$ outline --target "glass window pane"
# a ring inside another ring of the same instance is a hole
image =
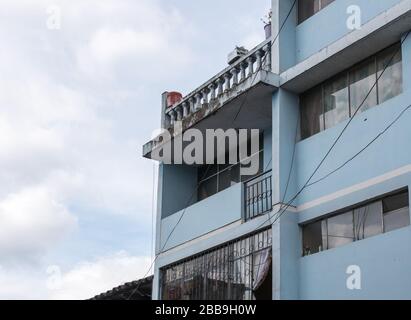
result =
[[[325,129],[329,128],[349,118],[349,99],[347,77],[346,72],[340,76],[330,81],[324,85],[324,93],[325,115]]]
[[[319,0],[299,0],[298,3],[298,7],[299,23],[301,23],[319,11]]]
[[[198,191],[198,201],[204,200],[205,199],[217,193],[217,175],[213,177],[202,181],[199,186]]]
[[[299,23],[301,23],[321,10],[327,6],[335,0],[299,0],[298,8],[299,14],[298,12],[299,18]]]
[[[322,86],[316,88],[301,96],[301,135],[302,139],[307,138],[319,132],[324,130],[324,118],[323,111],[322,90]]]
[[[408,192],[402,192],[402,193],[387,197],[383,200],[383,207],[384,213],[385,213],[397,210],[409,206],[409,199]]]
[[[347,212],[349,213],[342,214],[328,219],[328,249],[336,248],[354,241],[353,220],[353,212]]]
[[[326,232],[324,229],[326,225],[323,221],[318,221],[307,225],[303,227],[303,255],[305,256],[317,253],[327,249],[326,240],[325,236]]]
[[[327,6],[334,1],[336,0],[321,0],[321,9],[325,8]]]
[[[226,189],[238,183],[240,179],[239,174],[239,166],[238,164],[233,166],[234,165],[227,164],[229,165],[220,165],[219,177],[218,186],[218,190],[221,191]]]
[[[392,211],[384,214],[384,232],[389,232],[400,228],[405,227],[410,225],[410,220],[409,209],[410,208],[407,207]]]
[[[362,112],[368,109],[377,105],[377,97],[376,74],[375,58],[371,58],[355,67],[350,73],[350,77],[351,117],[360,106],[362,106],[358,112]],[[373,88],[371,92],[367,98],[367,95],[370,91],[372,87]]]
[[[210,165],[204,165],[198,168],[198,180],[199,182],[208,178],[216,174],[217,174],[218,165],[217,164],[214,164]]]
[[[354,211],[354,225],[355,239],[360,240],[368,238],[382,233],[382,203],[383,202],[379,201],[355,210]]]
[[[386,49],[378,55],[378,76],[379,77],[378,83],[379,103],[382,103],[402,93],[402,84],[403,80],[402,71],[402,59],[401,48],[399,44]],[[382,71],[386,68],[384,72]]]

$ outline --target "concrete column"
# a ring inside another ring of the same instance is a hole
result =
[[[295,65],[296,59],[296,30],[297,22],[298,0],[291,14],[287,20],[280,34],[280,29],[284,22],[293,4],[294,0],[272,0],[272,9],[273,13],[272,20],[272,36],[274,40],[278,34],[279,35],[272,47],[271,56],[271,68],[272,72],[278,74]]]
[[[273,214],[273,221],[278,215],[282,215],[273,225],[273,299],[298,299],[299,283],[298,284],[299,271],[298,266],[300,254],[300,242],[298,220],[297,214],[293,211],[293,206],[284,211],[283,202],[288,202],[297,191],[296,182],[296,174],[295,165],[287,188],[287,184],[291,168],[294,145],[296,137],[296,129],[299,122],[299,102],[298,95],[294,94],[283,89],[279,89],[273,96],[272,117],[272,147],[273,201],[274,205]],[[288,193],[285,195],[286,188]]]
[[[164,92],[162,95],[161,102],[162,103],[161,108],[161,128],[165,128],[169,127],[170,123],[170,119],[169,118],[166,114],[165,112],[167,107],[167,102],[168,92]]]
[[[161,291],[160,286],[160,272],[159,268],[156,267],[154,271],[154,275],[152,291],[152,300],[159,300],[161,299],[160,294]]]

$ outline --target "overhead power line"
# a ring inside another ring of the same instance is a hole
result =
[[[181,222],[186,212],[187,207],[191,202],[200,185],[201,184],[197,184],[197,185],[187,202],[187,204],[175,226],[173,228],[167,238],[162,248],[159,253],[155,255],[155,257],[150,266],[144,277],[145,279],[150,272],[159,256],[163,251],[172,235],[175,231],[178,226]],[[294,0],[294,1],[288,13],[277,34],[272,41],[270,49],[266,51],[263,58],[259,68],[254,75],[254,79],[252,80],[252,84],[255,80],[256,74],[261,71],[269,53],[272,49],[274,44],[277,40],[292,12],[298,0]],[[246,92],[242,103],[240,106],[238,111],[232,121],[232,125],[235,122],[248,98],[248,92]],[[128,301],[138,289],[138,285],[127,299]],[[207,167],[204,177],[206,176],[210,166]],[[272,159],[268,162],[271,163]]]

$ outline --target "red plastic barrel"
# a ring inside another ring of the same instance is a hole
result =
[[[167,99],[167,107],[170,107],[176,104],[177,104],[182,101],[183,97],[181,93],[177,92],[168,92]]]

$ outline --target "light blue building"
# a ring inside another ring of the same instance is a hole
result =
[[[409,204],[409,189],[411,182],[411,110],[406,109],[411,103],[411,36],[407,36],[411,28],[411,0],[299,0],[272,0],[272,36],[255,48],[245,53],[240,51],[228,67],[176,103],[170,103],[170,93],[163,94],[162,127],[171,131],[174,140],[179,135],[171,128],[176,121],[182,121],[182,129],[260,129],[262,133],[260,173],[253,177],[239,176],[238,166],[217,165],[207,166],[194,165],[160,164],[157,201],[156,255],[153,299],[411,299],[411,234]],[[168,142],[152,140],[143,147],[144,157],[151,158],[155,150]]]

